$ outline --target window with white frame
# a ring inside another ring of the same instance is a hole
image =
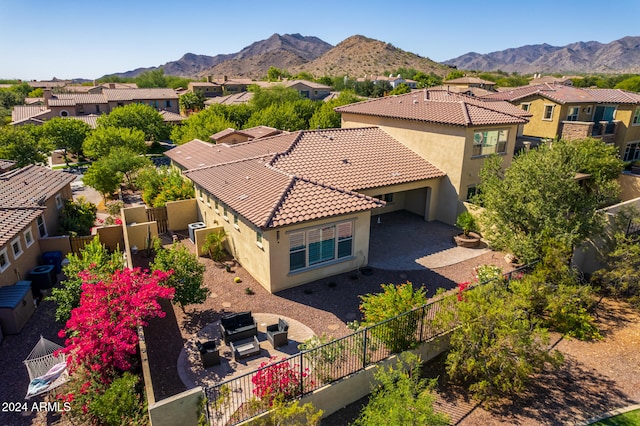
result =
[[[634,113],[632,121],[632,125],[636,126],[640,125],[640,106],[638,109],[637,107]]]
[[[31,246],[33,244],[34,240],[32,230],[30,226],[23,234],[26,244],[26,246],[27,248]]]
[[[578,106],[574,106],[576,107],[569,107],[567,118],[567,121],[577,121],[580,109]]]
[[[332,225],[328,225],[296,232],[289,234],[290,264],[290,271],[300,270],[308,267],[352,256],[353,250],[353,222],[349,221]]]
[[[20,237],[17,237],[12,241],[10,245],[12,250],[13,258],[16,259],[23,253],[22,245],[21,244]]]
[[[530,110],[531,103],[521,103],[520,105],[522,109],[523,110],[527,112]]]
[[[7,248],[2,249],[4,250],[0,250],[0,272],[4,272],[9,266],[10,264],[9,259],[7,253]]]
[[[545,105],[544,108],[543,118],[541,119],[549,121],[553,119],[553,114],[555,106],[556,105]]]
[[[55,195],[55,199],[56,207],[57,209],[61,209],[64,205],[61,194],[59,194],[59,193]]]
[[[486,131],[478,131],[474,132],[473,150],[472,153],[473,156],[481,156],[493,154],[501,154],[506,153],[506,149],[508,140],[508,130],[488,130]]]
[[[40,238],[43,238],[47,236],[47,232],[46,225],[44,219],[42,215],[38,217],[36,221]]]

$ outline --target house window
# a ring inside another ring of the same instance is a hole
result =
[[[624,156],[623,161],[635,161],[640,159],[640,142],[637,142],[633,143],[627,144]]]
[[[472,156],[483,156],[493,154],[502,154],[506,153],[506,149],[508,138],[508,130],[493,130],[489,131],[478,131],[474,132],[474,136]]]
[[[235,228],[239,230],[238,220],[238,216],[239,215],[235,214],[233,216],[233,223]]]
[[[223,212],[223,216],[224,220],[228,221],[229,220],[228,218],[228,214],[227,209],[228,208],[224,207]]]
[[[577,121],[580,108],[576,106],[577,107],[570,107],[568,112],[567,121]]]
[[[66,110],[61,110],[59,114],[62,117],[67,117],[69,116],[69,112]]]
[[[7,250],[6,248],[0,251],[0,272],[3,272],[9,267],[10,263],[7,254]]]
[[[469,186],[467,190],[467,195],[466,199],[467,201],[471,201],[473,197],[477,195],[479,192],[477,186]]]
[[[34,242],[32,230],[33,229],[29,228],[23,233],[27,248],[31,246],[33,243]]]
[[[198,195],[200,200],[202,201],[203,199],[203,193],[202,189],[198,189]]]
[[[210,201],[210,194],[208,193],[207,192],[206,203],[209,208],[211,206]]]
[[[170,100],[166,100],[165,103],[165,108],[171,108],[172,106],[172,104]]]
[[[346,222],[335,225],[330,225],[289,234],[290,260],[290,271],[295,271],[308,267],[351,256],[353,252],[353,222]]]
[[[528,112],[530,109],[531,103],[521,103],[521,105],[520,105],[522,109],[523,110]]]
[[[43,238],[47,236],[46,224],[45,223],[43,216],[39,216],[36,220],[40,239],[41,238]]]
[[[216,213],[219,213],[219,204],[217,199],[215,200],[214,201],[214,206]]]
[[[394,202],[393,201],[393,193],[388,193],[390,194],[384,194],[382,198],[385,202],[390,203]]]
[[[12,251],[14,259],[17,259],[23,252],[20,240],[20,237],[18,237],[12,241],[11,244]]]
[[[543,120],[545,120],[549,121],[553,119],[554,105],[545,105],[544,108]]]
[[[61,194],[59,194],[59,193],[55,195],[55,201],[57,209],[61,209],[63,206],[64,205]]]
[[[635,112],[634,113],[632,121],[632,125],[636,126],[640,125],[640,108],[636,108]]]
[[[100,113],[100,107],[99,105],[95,105],[95,107],[96,113]]]
[[[261,244],[262,244],[263,236],[262,232],[260,231],[256,231],[256,243]]]

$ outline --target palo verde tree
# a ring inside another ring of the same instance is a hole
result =
[[[39,136],[41,130],[32,125],[27,125],[23,126],[13,127],[10,126],[0,127],[0,158],[15,161],[18,167],[22,167],[27,165],[45,163],[47,155],[51,152],[51,146]]]
[[[615,149],[598,140],[589,139],[577,141],[556,141],[548,145],[544,145],[514,157],[512,164],[503,171],[501,157],[494,156],[487,159],[480,173],[479,195],[476,199],[485,209],[480,218],[485,237],[498,249],[511,252],[521,261],[527,263],[540,258],[545,239],[552,237],[559,241],[572,252],[575,245],[602,231],[602,217],[595,211],[600,207],[614,200],[618,192],[615,178],[622,169],[622,164],[616,155]]]

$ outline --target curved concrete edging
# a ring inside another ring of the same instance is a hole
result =
[[[585,421],[586,422],[577,423],[578,426],[585,426],[619,415],[624,414],[628,412],[640,409],[640,404],[637,404],[629,406],[623,408],[612,410],[595,417],[593,417]]]

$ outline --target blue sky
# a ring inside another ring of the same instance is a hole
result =
[[[106,74],[159,65],[178,59],[187,52],[212,56],[221,53],[233,53],[254,42],[275,34],[298,33],[307,36],[316,36],[334,46],[351,35],[358,34],[391,43],[397,47],[441,62],[472,51],[484,53],[531,44],[545,43],[560,46],[579,41],[596,41],[607,43],[623,37],[640,35],[637,20],[640,15],[640,0],[621,0],[611,3],[589,0],[577,3],[573,2],[540,0],[534,2],[465,0],[433,2],[424,0],[390,1],[346,1],[324,0],[320,2],[288,1],[246,1],[184,0],[180,1],[114,0],[99,2],[88,0],[0,0],[0,78],[44,79],[57,78],[98,78]]]

